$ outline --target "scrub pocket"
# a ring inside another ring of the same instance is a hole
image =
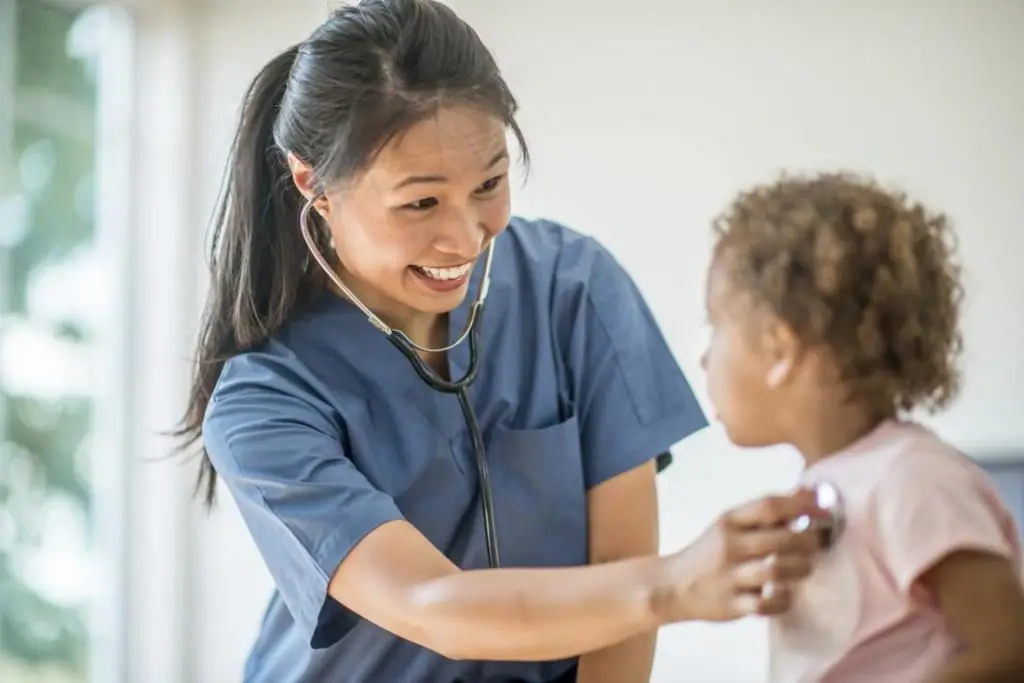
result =
[[[587,564],[587,531],[586,498],[577,418],[573,416],[564,421],[538,429],[495,429],[490,436],[487,456],[494,493],[496,528],[503,566],[566,566]]]

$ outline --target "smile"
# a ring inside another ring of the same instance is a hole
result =
[[[460,266],[455,267],[437,268],[422,266],[414,266],[414,268],[427,277],[434,280],[445,281],[457,280],[465,276],[472,268],[474,262],[468,262]]]

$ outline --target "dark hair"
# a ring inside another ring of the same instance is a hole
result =
[[[716,222],[715,264],[727,261],[732,282],[792,327],[805,343],[827,347],[853,399],[886,415],[921,407],[933,412],[944,407],[957,395],[960,382],[958,362],[963,345],[959,324],[963,290],[954,234],[948,219],[897,191],[888,191],[867,179],[848,174],[823,174],[810,177],[788,177],[744,191]]]
[[[501,119],[516,136],[524,162],[528,157],[525,141],[515,119],[517,105],[492,56],[475,31],[446,6],[434,0],[367,0],[337,9],[307,40],[277,56],[261,70],[248,89],[230,156],[225,183],[214,214],[210,256],[211,284],[199,332],[197,357],[187,409],[177,432],[186,449],[202,439],[203,417],[226,360],[265,341],[325,284],[307,250],[297,224],[304,199],[292,182],[286,160],[288,151],[312,167],[320,187],[328,187],[365,169],[388,141],[443,106],[461,104],[475,105]],[[216,474],[204,448],[196,487],[209,506],[215,499]],[[328,253],[326,231],[312,214],[311,225],[324,253]]]

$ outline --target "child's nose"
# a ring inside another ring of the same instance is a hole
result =
[[[703,371],[707,371],[708,360],[707,362],[708,355],[707,350],[701,354],[700,361],[700,365]]]

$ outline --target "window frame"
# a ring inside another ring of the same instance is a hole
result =
[[[127,357],[129,322],[127,306],[122,305],[108,318],[99,322],[97,344],[91,349],[98,380],[93,400],[94,417],[89,439],[91,454],[90,472],[92,551],[97,570],[88,620],[90,655],[88,673],[89,681],[115,681],[127,683],[126,654],[128,569],[126,535],[129,512],[127,508],[127,469],[121,465],[128,450],[127,425],[129,417]],[[127,271],[123,266],[130,251],[130,218],[118,189],[124,182],[131,161],[129,142],[117,133],[131,121],[131,28],[126,16],[115,9],[107,15],[116,24],[98,57],[99,79],[94,133],[97,153],[94,244],[108,278],[104,283],[113,293],[130,292]],[[17,0],[0,0],[0,43],[8,53],[1,62],[5,67],[0,75],[0,103],[0,144],[6,158],[13,159],[13,134],[20,116],[17,107]],[[53,6],[88,9],[86,4],[57,0],[33,0]],[[61,108],[58,100],[38,102],[36,106]],[[0,297],[0,312],[8,309],[4,297]],[[47,120],[60,119],[63,110]],[[4,249],[0,261],[10,257]]]
[[[131,181],[124,191],[132,225],[127,277],[130,288],[126,330],[130,405],[126,510],[128,520],[126,566],[128,606],[124,615],[123,676],[118,682],[178,683],[197,679],[197,645],[193,638],[196,615],[196,539],[199,512],[191,498],[194,469],[169,458],[178,442],[167,434],[182,416],[187,395],[201,281],[202,216],[196,206],[195,160],[201,149],[195,135],[196,31],[194,12],[184,0],[113,0],[133,16],[135,80],[132,96]]]
[[[194,85],[191,10],[180,0],[36,0],[50,5],[76,8],[105,7],[121,26],[104,47],[98,68],[109,73],[98,78],[96,242],[100,257],[111,266],[106,283],[121,299],[99,335],[96,376],[106,380],[97,396],[92,440],[93,544],[99,579],[90,618],[90,683],[174,683],[195,679],[195,649],[192,639],[195,510],[190,497],[192,469],[167,460],[176,443],[167,433],[180,416],[187,390],[188,360],[195,328],[195,305],[200,287],[198,231],[194,229],[190,161],[197,146],[192,137],[191,93]],[[0,51],[16,49],[16,0],[0,0]],[[12,148],[15,118],[14,97],[0,97],[0,150]],[[0,93],[15,93],[15,59],[0,59]]]

